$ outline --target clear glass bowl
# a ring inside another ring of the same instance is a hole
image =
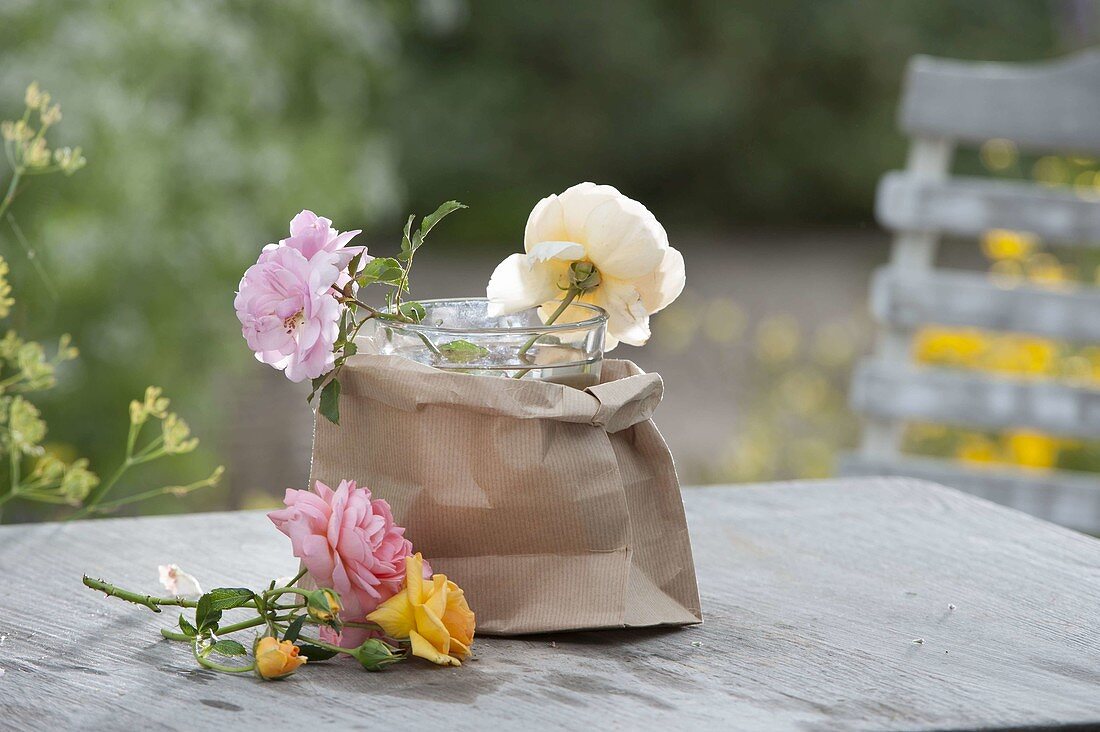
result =
[[[607,315],[600,307],[582,303],[571,303],[553,324],[545,325],[537,308],[499,317],[489,316],[486,298],[455,298],[417,301],[425,308],[425,316],[420,324],[373,320],[365,325],[356,341],[360,352],[397,355],[441,369],[480,375],[543,380],[583,388],[599,382]]]

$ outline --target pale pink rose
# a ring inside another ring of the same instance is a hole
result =
[[[162,585],[172,596],[178,596],[189,597],[202,595],[203,591],[196,578],[185,572],[176,564],[158,565],[159,578]]]
[[[355,482],[343,480],[335,490],[317,480],[312,491],[287,489],[284,500],[286,508],[271,512],[268,516],[278,529],[291,539],[294,555],[300,559],[317,586],[333,589],[340,594],[343,605],[341,620],[358,622],[401,588],[404,582],[405,560],[413,551],[411,542],[404,537],[404,528],[395,525],[389,505],[384,499],[372,499],[370,489],[357,487]],[[340,643],[357,646],[367,636],[347,629]],[[426,578],[430,577],[430,569],[425,567]]]
[[[259,360],[285,372],[290,381],[298,382],[320,376],[334,367],[333,347],[339,333],[340,304],[328,292],[340,273],[336,264],[323,256],[310,261],[296,248],[269,244],[262,252],[257,262],[247,270],[241,280],[234,304],[244,338]]]
[[[362,231],[340,232],[333,228],[331,220],[317,216],[313,211],[303,210],[293,218],[290,224],[290,237],[280,241],[280,245],[296,249],[312,262],[323,259],[336,266],[340,273],[336,283],[337,288],[342,288],[350,278],[346,270],[352,258],[357,254],[366,252],[366,247],[357,246],[353,247],[345,246]],[[365,256],[360,260],[360,265],[364,264],[372,258]]]

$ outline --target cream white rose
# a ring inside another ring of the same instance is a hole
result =
[[[685,283],[684,257],[669,244],[664,228],[644,205],[627,197],[612,187],[585,182],[539,201],[529,216],[524,235],[525,254],[512,254],[495,269],[487,288],[491,314],[502,315],[541,305],[545,320],[572,287],[580,291],[575,298],[604,308],[609,316],[605,350],[613,349],[620,341],[634,346],[644,345],[650,336],[649,316],[668,306],[682,291]]]

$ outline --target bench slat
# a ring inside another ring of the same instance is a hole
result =
[[[999,285],[986,274],[945,270],[914,276],[886,266],[875,273],[871,291],[871,310],[878,321],[911,332],[926,324],[975,327],[988,330],[1030,333],[1066,341],[1100,342],[1100,288],[1080,286],[1065,290],[1026,285],[1007,288]]]
[[[869,358],[858,366],[853,382],[850,400],[854,409],[874,416],[896,420],[919,421],[994,429],[1029,428],[1053,434],[1087,438],[1100,437],[1100,390],[1072,386],[1048,380],[1019,380],[978,372],[937,368],[923,368],[886,363]]]
[[[976,143],[993,138],[1008,138],[1024,148],[1100,151],[1100,77],[1100,52],[1089,51],[1058,61],[1033,64],[1012,64],[963,61],[917,56],[908,65],[899,123],[910,136],[941,137]]]
[[[939,181],[923,179],[904,172],[895,171],[885,175],[879,183],[876,196],[876,218],[884,227],[898,231],[935,231],[958,236],[976,236],[988,230],[998,228],[1034,232],[1048,241],[1071,245],[1098,246],[1100,241],[1100,204],[1077,195],[1072,188],[1050,189],[1022,182],[961,177]]]
[[[934,481],[1075,529],[1091,533],[1100,533],[1100,479],[1090,474],[1065,471],[1039,471],[1007,467],[968,466],[956,462],[928,457],[902,456],[888,461],[850,454],[843,457],[840,466],[840,474],[847,477],[867,476],[904,476]]]

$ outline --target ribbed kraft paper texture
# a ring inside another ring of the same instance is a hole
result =
[[[469,375],[438,370],[400,357],[370,355],[351,358],[341,372],[340,425],[316,418],[311,478],[332,485],[351,478],[391,504],[396,520],[434,568],[462,586],[476,614],[479,633],[504,635],[569,630],[701,623],[700,605],[681,495],[670,452],[650,418],[664,391],[659,375],[644,373],[630,361],[605,360],[601,383],[583,390],[546,382]]]

